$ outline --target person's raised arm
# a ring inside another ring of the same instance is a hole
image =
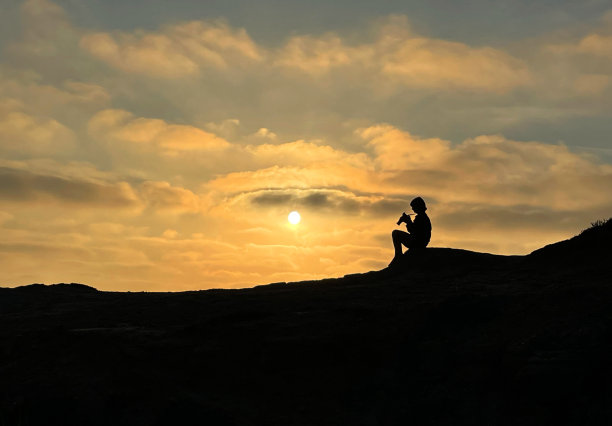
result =
[[[411,218],[410,215],[409,215],[404,212],[397,222],[397,225],[400,225],[403,221],[406,225],[406,228],[408,232],[412,232],[411,231],[413,228],[413,223]]]
[[[405,222],[407,231],[410,233],[412,233],[414,229],[414,224],[410,216],[407,215],[406,218]]]

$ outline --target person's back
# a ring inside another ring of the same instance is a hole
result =
[[[427,214],[423,210],[423,212],[417,214],[410,227],[407,223],[407,228],[410,233],[414,238],[414,247],[425,247],[429,244],[431,237],[431,230],[432,228],[430,220]]]

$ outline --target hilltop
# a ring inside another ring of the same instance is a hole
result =
[[[296,283],[277,283],[250,289],[170,293],[134,293],[102,292],[82,284],[34,285],[0,290],[0,425],[192,425],[403,425],[407,424],[474,425],[610,424],[612,420],[612,308],[612,274],[608,264],[612,256],[612,220],[597,223],[574,238],[539,249],[527,256],[501,256],[447,248],[428,248],[423,254],[406,256],[401,267],[340,278]]]

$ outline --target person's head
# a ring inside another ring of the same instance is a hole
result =
[[[427,209],[425,202],[421,197],[416,197],[411,201],[410,205],[415,213],[424,213]]]

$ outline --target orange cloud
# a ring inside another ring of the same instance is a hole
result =
[[[393,172],[382,169],[382,178],[386,186],[397,189],[403,186],[410,188],[412,193],[424,193],[450,201],[485,203],[492,205],[504,205],[521,204],[563,209],[592,208],[606,201],[602,198],[603,188],[612,182],[612,166],[600,163],[586,156],[571,152],[566,146],[541,143],[512,141],[497,135],[482,136],[467,140],[453,147],[447,142],[436,139],[415,140],[411,135],[390,127],[377,127],[361,130],[361,135],[377,147],[379,155],[377,159],[381,165],[393,166]],[[402,145],[410,148],[403,151],[400,147],[397,159],[387,160],[393,148]],[[404,170],[398,169],[402,163],[406,164]],[[430,156],[430,150],[436,154]]]
[[[487,47],[483,48],[472,48],[462,43],[420,38],[413,38],[391,46],[381,57],[383,74],[396,79],[407,86],[436,88],[434,87],[458,88],[499,92],[506,92],[517,87],[525,86],[531,84],[531,76],[525,63],[502,51]]]
[[[193,21],[165,27],[156,32],[141,31],[85,34],[80,41],[80,47],[91,55],[117,69],[156,77],[175,78],[199,74],[207,68],[220,69],[242,69],[256,65],[265,72],[270,72],[273,67],[299,71],[319,78],[340,68],[344,75],[349,75],[366,82],[374,78],[377,82],[419,88],[463,89],[503,93],[532,83],[532,76],[525,63],[505,52],[489,47],[474,47],[461,43],[418,36],[410,31],[405,17],[392,16],[378,30],[373,41],[357,44],[350,44],[337,34],[329,33],[318,36],[292,36],[281,48],[274,50],[267,49],[254,42],[243,29],[234,29],[222,21]]]
[[[318,75],[326,73],[332,68],[352,65],[361,54],[359,48],[353,48],[346,46],[340,37],[332,34],[328,34],[319,38],[308,36],[296,36],[291,38],[282,49],[275,60],[275,65],[290,68],[296,68],[304,72],[311,74]]]
[[[594,55],[601,56],[612,57],[612,36],[608,36],[600,34],[589,34],[581,39],[577,46],[576,45],[576,50],[581,53],[586,53]]]
[[[52,155],[59,152],[62,153],[74,149],[75,145],[75,135],[70,129],[53,119],[41,117],[35,117],[25,113],[17,111],[8,112],[3,114],[0,109],[0,151],[11,153],[26,154],[35,156],[46,155]]]
[[[1,211],[0,212],[0,225],[2,225],[15,217],[11,214],[7,212]]]
[[[285,166],[330,163],[339,163],[366,168],[372,167],[370,158],[364,153],[359,153],[351,154],[344,151],[335,149],[328,145],[322,145],[300,140],[299,141],[277,144],[268,144],[250,145],[246,147],[246,151],[253,156],[253,160],[258,164],[282,164]]]
[[[184,151],[206,151],[223,149],[230,146],[229,142],[213,134],[193,126],[170,124],[161,119],[139,118],[134,118],[133,114],[123,110],[110,109],[99,112],[89,120],[88,127],[90,134],[102,139],[107,138],[119,141],[140,144],[151,144],[162,150],[163,153],[171,155]]]
[[[285,167],[275,166],[254,171],[235,172],[224,175],[214,179],[205,184],[205,188],[225,192],[251,191],[264,188],[315,188],[341,186],[350,183],[352,187],[357,183],[366,182],[373,176],[371,172],[340,163],[332,164],[312,165],[301,167]],[[374,185],[368,185],[369,189]]]
[[[200,210],[201,206],[200,198],[192,192],[184,188],[173,186],[167,182],[158,182],[148,181],[140,184],[140,194],[147,206],[155,211],[196,212]]]
[[[239,65],[262,60],[262,52],[250,38],[244,29],[234,30],[222,21],[209,22],[193,21],[177,25],[165,27],[159,33],[136,32],[131,34],[123,32],[86,34],[81,38],[80,47],[95,57],[114,67],[124,71],[162,77],[173,78],[195,74],[205,67],[226,68],[231,65]]]
[[[540,77],[541,81],[540,85],[547,88],[551,83],[555,85],[555,92],[556,96],[578,95],[582,97],[609,99],[608,89],[612,86],[612,23],[608,14],[603,17],[595,28],[590,28],[588,32],[582,36],[570,38],[563,41],[554,41],[546,40],[543,44],[540,51],[545,61],[544,71]],[[551,69],[547,69],[551,64],[556,65]]]
[[[436,138],[422,139],[413,137],[410,133],[400,130],[389,125],[376,125],[357,131],[357,134],[367,141],[368,145],[374,148],[376,155],[376,162],[380,169],[385,171],[396,170],[419,169],[429,168],[441,159],[450,149],[450,142]]]
[[[467,140],[455,146],[441,139],[422,139],[388,125],[379,125],[359,130],[358,135],[374,148],[374,157],[369,159],[365,153],[352,158],[353,154],[334,152],[328,161],[296,163],[292,166],[274,166],[252,171],[236,172],[217,177],[206,184],[205,189],[225,194],[250,193],[262,190],[295,190],[344,188],[355,193],[384,194],[389,197],[405,194],[421,194],[448,202],[458,202],[506,206],[519,204],[552,209],[591,209],[606,203],[605,188],[612,183],[612,166],[600,163],[587,156],[571,152],[565,145],[553,145],[537,142],[525,142],[513,141],[497,135],[482,136]],[[280,149],[287,149],[297,147],[289,145]],[[376,164],[376,169],[371,169],[370,164]],[[285,200],[295,200],[290,195]],[[261,146],[264,152],[269,147]]]
[[[293,69],[316,75],[321,75],[342,67],[342,73],[357,73],[366,78],[376,77],[377,81],[389,83],[389,79],[398,84],[411,87],[482,90],[502,93],[532,83],[532,78],[526,63],[500,50],[488,47],[476,48],[461,43],[422,37],[414,34],[410,31],[405,16],[392,16],[379,30],[377,38],[373,42],[350,46],[337,35],[327,34],[321,37],[299,36],[291,38],[277,54],[275,64],[284,68]]]
[[[100,85],[78,81],[66,80],[59,86],[55,86],[41,83],[31,76],[16,76],[0,70],[0,99],[11,100],[19,104],[19,108],[14,109],[33,111],[39,113],[51,114],[65,108],[70,107],[81,109],[100,108],[110,101],[110,94]]]

